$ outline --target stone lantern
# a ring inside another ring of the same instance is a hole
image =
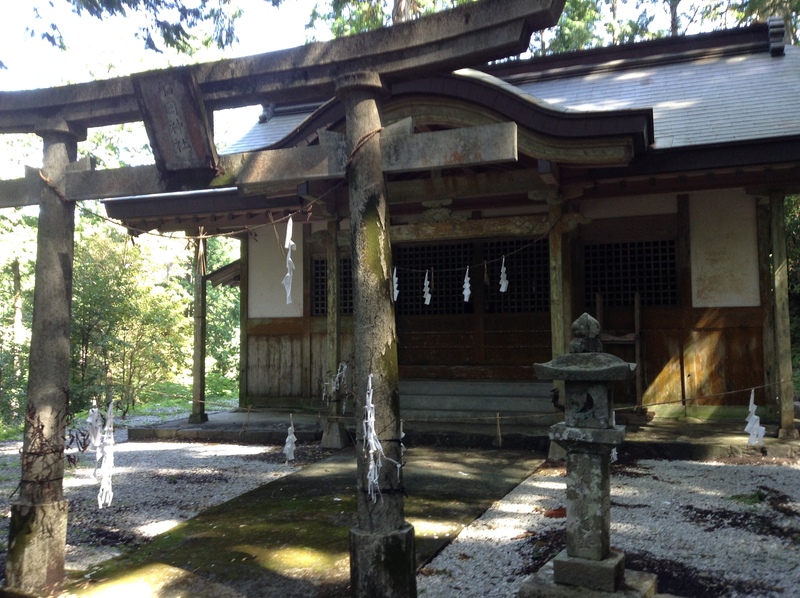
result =
[[[627,380],[633,377],[636,365],[604,352],[599,337],[600,327],[598,321],[585,313],[572,324],[573,337],[568,353],[543,364],[534,364],[538,380],[563,380],[565,384],[565,421],[550,427],[550,439],[566,450],[567,488],[567,547],[537,573],[525,581],[519,593],[520,598],[590,596],[607,596],[611,593],[633,597],[654,596],[656,588],[656,575],[625,570],[624,553],[610,549],[610,456],[613,449],[624,441],[625,428],[615,424],[612,398],[609,386],[611,382]]]

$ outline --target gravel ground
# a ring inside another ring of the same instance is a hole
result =
[[[99,510],[97,500],[99,482],[94,476],[95,459],[93,450],[78,455],[75,450],[67,452],[78,456],[78,465],[66,469],[64,483],[65,496],[69,502],[66,566],[67,570],[86,570],[170,528],[202,511],[290,473],[329,454],[313,446],[297,446],[296,459],[287,465],[281,447],[167,442],[127,442],[127,427],[162,421],[177,414],[167,413],[160,416],[134,416],[118,422],[115,432],[113,500],[110,506]],[[12,495],[19,483],[21,442],[1,442],[0,447],[0,508],[5,516],[0,519],[0,581],[3,576]]]
[[[615,548],[625,551],[628,568],[655,572],[659,577],[659,591],[687,597],[735,597],[800,596],[800,463],[765,459],[721,462],[641,461],[613,465],[611,543]],[[469,526],[423,570],[418,579],[418,594],[427,598],[514,596],[525,578],[565,547],[565,471],[562,465],[549,465],[539,470]]]
[[[800,596],[800,462],[764,458],[723,462],[690,462],[646,460],[623,462],[613,464],[611,545],[625,552],[628,567],[658,573],[660,591],[687,597],[739,596],[743,597]],[[298,446],[297,460],[288,466],[279,447],[249,446],[226,444],[128,443],[125,428],[116,429],[114,500],[110,507],[98,509],[93,454],[82,454],[77,466],[66,471],[65,494],[70,503],[67,568],[83,571],[164,531],[199,512],[287,474],[328,454],[312,446]],[[418,577],[418,594],[427,598],[514,596],[526,577],[565,546],[565,472],[562,464],[546,464],[469,526],[424,569]],[[0,508],[8,515],[11,494],[19,481],[19,443],[0,443]],[[0,575],[4,564],[8,516],[0,520]],[[130,417],[123,425],[137,425],[148,422]]]

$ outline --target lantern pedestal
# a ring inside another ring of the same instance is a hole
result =
[[[621,596],[643,598],[653,596],[656,591],[656,576],[625,570],[625,554],[610,549],[610,458],[612,450],[624,440],[625,428],[615,424],[610,382],[631,379],[637,364],[627,363],[615,356],[603,352],[599,337],[599,323],[586,313],[571,325],[574,338],[570,345],[570,353],[555,358],[546,364],[534,364],[538,380],[563,380],[565,391],[565,421],[550,427],[550,439],[566,451],[567,547],[536,574],[524,582],[519,594],[521,598],[552,597]]]

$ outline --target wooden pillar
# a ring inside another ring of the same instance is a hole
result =
[[[38,134],[42,137],[44,150],[42,174],[44,178],[40,185],[34,300],[21,478],[16,500],[12,504],[6,572],[6,588],[35,595],[48,595],[63,582],[67,520],[67,502],[63,497],[64,447],[68,400],[70,354],[70,328],[74,243],[74,204],[64,199],[61,190],[67,165],[76,159],[78,138],[65,122],[51,123]]]
[[[402,470],[394,462],[401,463],[397,343],[391,280],[392,259],[389,235],[389,219],[385,181],[382,169],[380,142],[381,125],[379,99],[383,90],[379,74],[362,72],[342,76],[336,79],[337,96],[345,106],[348,145],[351,155],[348,172],[351,247],[353,262],[354,304],[354,385],[356,396],[356,430],[361,430],[360,421],[364,418],[368,376],[372,375],[373,402],[375,410],[375,427],[385,454],[378,475],[379,498],[374,501],[369,497],[367,478],[370,460],[364,449],[363,431],[357,439],[357,526],[350,531],[351,587],[355,597],[416,597],[416,583],[413,527],[404,521],[403,479]]]
[[[327,317],[326,325],[327,339],[327,367],[330,376],[335,376],[338,369],[340,358],[339,290],[339,275],[338,232],[339,222],[335,219],[328,222],[327,227]],[[338,410],[334,409],[333,415],[336,415]]]
[[[248,332],[249,310],[249,245],[251,241],[249,235],[245,235],[241,240],[240,251],[240,344],[239,371],[239,408],[250,407],[252,402],[248,394],[249,336]]]
[[[335,217],[327,223],[327,315],[326,319],[327,381],[330,385],[337,374],[340,358],[339,283],[338,221]],[[329,387],[328,394],[330,401],[328,408],[327,419],[321,442],[322,448],[340,449],[350,444],[349,438],[345,427],[341,420],[342,413],[342,394]]]
[[[773,307],[772,242],[770,231],[771,227],[771,215],[770,202],[768,198],[758,200],[757,211],[757,233],[759,273],[760,303],[763,309],[762,334],[764,378],[763,377],[764,390],[763,394],[769,405],[778,387],[778,370],[775,351],[776,345],[774,319],[775,311]]]
[[[195,240],[194,267],[194,326],[193,367],[192,413],[189,418],[189,423],[203,423],[208,421],[208,416],[205,411],[205,368],[207,329],[206,263],[207,242],[205,238],[199,238]]]
[[[779,377],[778,391],[780,414],[779,438],[798,438],[798,431],[794,425],[793,387],[792,374],[790,328],[788,296],[788,267],[786,246],[784,198],[783,194],[774,194],[770,196],[771,210],[772,260],[774,283],[774,296],[775,352]]]
[[[564,254],[564,228],[561,222],[563,211],[561,203],[549,205],[549,251],[550,273],[550,310],[552,358],[566,354],[571,334],[571,323],[569,311],[569,305],[571,298],[568,276],[569,269]],[[559,391],[559,404],[563,406],[565,398],[564,381],[554,381],[553,386]]]

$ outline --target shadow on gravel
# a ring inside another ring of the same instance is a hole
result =
[[[733,581],[718,578],[675,560],[658,558],[646,552],[625,552],[626,569],[642,571],[656,574],[658,578],[658,591],[684,598],[706,598],[713,597],[761,595],[777,592],[782,593],[783,589],[755,582]],[[566,547],[566,529],[557,529],[539,534],[533,533],[527,538],[527,550],[531,556],[528,566],[519,572],[521,576],[535,573],[545,564]]]
[[[349,595],[349,531],[355,524],[355,456],[351,448],[204,512],[167,533],[69,583],[65,590],[79,596],[134,595],[213,597],[336,597]],[[408,495],[405,505],[406,518],[415,526],[418,566],[427,562],[472,521],[531,474],[544,460],[529,452],[490,450],[465,450],[419,447],[406,452],[405,485]]]

